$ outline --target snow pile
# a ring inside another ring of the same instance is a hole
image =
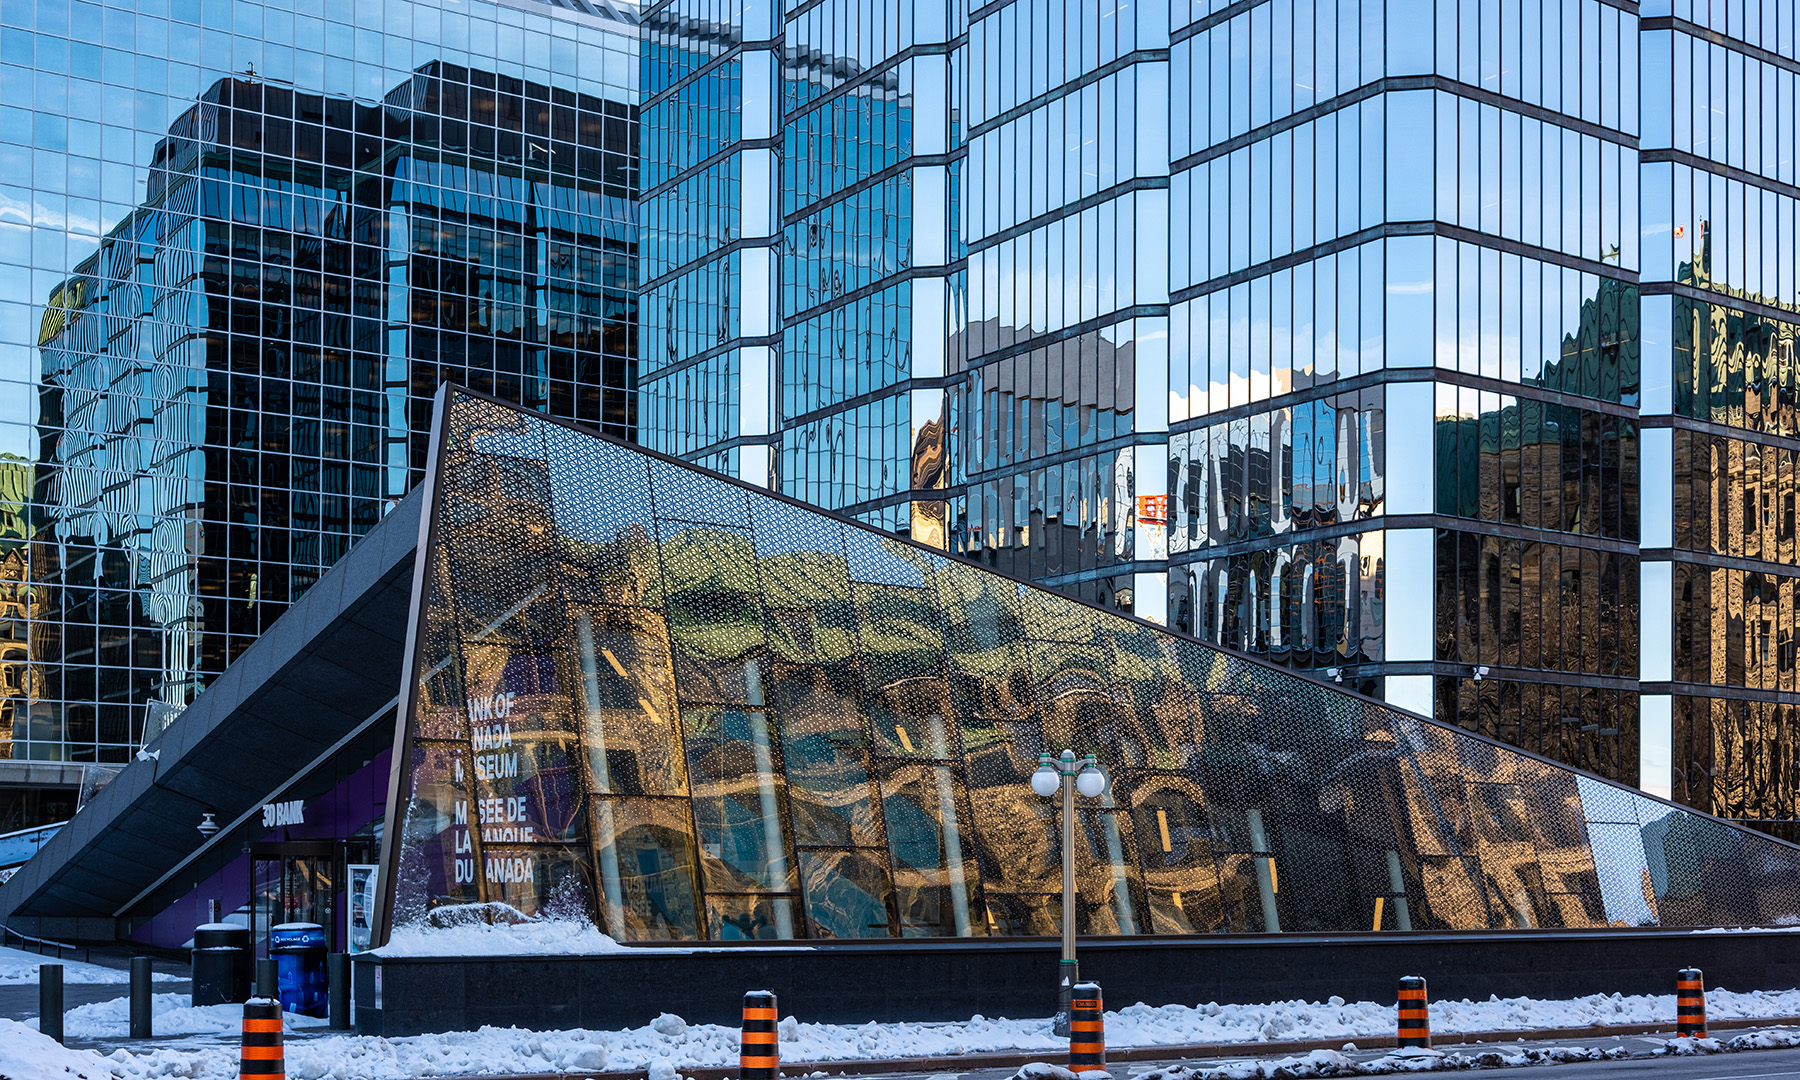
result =
[[[1392,1036],[1396,1020],[1393,1004],[1364,1001],[1351,1003],[1336,995],[1322,1003],[1295,1001],[1256,1005],[1149,1006],[1137,1003],[1106,1015],[1107,1042],[1115,1047],[1338,1039]],[[1597,994],[1570,1000],[1520,998],[1430,1002],[1430,1021],[1434,1033],[1518,1031],[1553,1028],[1670,1023],[1675,1015],[1675,995]],[[999,1022],[1021,1028],[1012,1042],[979,1015],[966,1025],[936,1025],[929,1036],[939,1042],[931,1052],[951,1054],[999,1050],[1032,1050],[1053,1045],[1042,1022]],[[1708,994],[1709,1015],[1716,1019],[1755,1019],[1800,1016],[1800,990],[1739,993],[1715,989]],[[904,1054],[870,1054],[874,1056],[911,1056]],[[815,1026],[801,1024],[803,1034]]]
[[[375,955],[394,957],[536,955],[586,955],[621,952],[629,949],[584,920],[521,921],[517,924],[476,922],[442,927],[419,923],[394,928],[388,944],[373,951]]]
[[[287,1044],[287,1073],[292,1080],[392,1080],[421,1076],[610,1071],[649,1073],[651,1080],[675,1080],[687,1070],[732,1066],[739,1058],[737,1027],[694,1023],[667,1012],[642,1027],[612,1031],[535,1031],[488,1027],[471,1032],[389,1039],[323,1034]],[[1248,1006],[1128,1006],[1106,1015],[1107,1042],[1114,1047],[1233,1043],[1253,1045],[1274,1040],[1331,1040],[1391,1037],[1395,1022],[1393,1005],[1332,998],[1323,1003],[1294,1001]],[[1056,1061],[1068,1044],[1051,1035],[1049,1020],[976,1017],[951,1023],[809,1024],[789,1015],[780,1021],[781,1058],[795,1064],[1016,1052]],[[1249,1060],[1167,1070],[1143,1080],[1239,1080],[1276,1075],[1327,1077],[1538,1064],[1563,1060],[1591,1060],[1614,1052],[1580,1047],[1502,1048],[1466,1055],[1428,1051],[1400,1051],[1360,1061],[1336,1051],[1319,1051],[1275,1061]],[[1571,1001],[1516,999],[1432,1003],[1432,1027],[1438,1035],[1607,1024],[1673,1023],[1674,996],[1595,995]],[[119,1080],[177,1075],[195,1080],[234,1080],[237,1063],[230,1049],[151,1047],[137,1054],[121,1050],[109,1059]],[[1712,991],[1708,1010],[1714,1019],[1800,1016],[1800,991],[1737,993]],[[211,1010],[168,1010],[157,1018],[157,1033],[172,1033],[182,1024],[201,1032]],[[110,1036],[124,1034],[123,1001],[105,1003]],[[70,1014],[69,1031],[74,1036],[89,1019],[78,1009]],[[1021,1080],[1063,1080],[1048,1073]],[[226,1006],[230,1024],[236,1024],[236,1007]],[[1710,1049],[1704,1043],[1671,1053]]]
[[[240,1033],[244,1006],[235,1003],[198,1007],[191,1006],[189,996],[182,994],[157,994],[152,997],[152,1030],[156,1036]],[[65,1013],[64,1028],[66,1037],[76,1039],[125,1038],[129,1036],[129,997],[119,998],[72,1008]],[[290,1031],[300,1028],[326,1026],[326,1020],[285,1012],[283,1025]]]
[[[0,948],[0,985],[35,985],[38,981],[40,964],[61,964],[63,968],[63,980],[65,984],[129,984],[129,970],[70,960],[59,960],[53,957],[7,948]],[[152,979],[159,982],[183,981],[180,976],[163,973],[154,973]]]
[[[1725,1044],[1725,1049],[1733,1052],[1758,1049],[1792,1048],[1800,1045],[1800,1034],[1792,1031],[1759,1031],[1731,1037]]]
[[[0,1076],[22,1080],[55,1080],[61,1078],[88,1080],[101,1080],[113,1075],[108,1060],[90,1051],[71,1050],[17,1021],[0,1018]]]
[[[1668,1040],[1653,1053],[1657,1055],[1688,1056],[1700,1054],[1709,1054],[1722,1052],[1728,1048],[1715,1037],[1695,1038],[1688,1035]],[[1746,1045],[1745,1049],[1754,1048]]]
[[[1629,1052],[1621,1048],[1550,1047],[1482,1052],[1475,1054],[1451,1053],[1425,1048],[1407,1048],[1364,1060],[1353,1059],[1343,1053],[1319,1049],[1307,1054],[1276,1059],[1232,1061],[1216,1065],[1185,1065],[1148,1073],[1141,1080],[1268,1080],[1272,1078],[1311,1078],[1350,1077],[1422,1072],[1455,1071],[1628,1058]],[[1024,1070],[1012,1080],[1024,1080]]]
[[[1771,933],[1791,933],[1800,932],[1800,916],[1786,915],[1776,920],[1776,925],[1768,927],[1716,927],[1699,929],[1688,932],[1695,934]]]
[[[287,1075],[296,1080],[346,1076],[375,1078],[468,1075],[486,1073],[538,1073],[606,1070],[618,1067],[610,1061],[606,1033],[580,1031],[541,1033],[517,1029],[484,1028],[479,1031],[408,1040],[342,1039],[309,1040],[289,1045],[287,1053]]]

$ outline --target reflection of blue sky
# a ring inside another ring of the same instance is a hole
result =
[[[752,497],[752,517],[755,530],[755,550],[760,557],[798,552],[815,552],[838,557],[843,557],[843,526],[836,522],[771,500]]]
[[[477,431],[470,442],[475,452],[493,456],[543,460],[545,452],[541,432],[536,424],[532,424],[526,431]]]
[[[915,561],[901,558],[896,550],[902,546],[857,529],[849,529],[844,533],[852,580],[874,584],[886,584],[918,588],[924,585],[923,571]]]

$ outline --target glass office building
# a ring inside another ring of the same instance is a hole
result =
[[[422,935],[504,911],[590,921],[620,941],[1052,936],[1060,923],[1060,832],[1053,804],[1029,788],[1041,752],[1095,753],[1109,787],[1078,805],[1078,932],[1097,935],[1773,925],[1800,919],[1800,854],[1790,845],[1187,637],[531,412],[446,387],[426,490],[429,535],[413,597],[413,630],[386,837],[386,927]]]
[[[1006,570],[1684,801],[1775,828],[1800,816],[1793,746],[1792,460],[1793,237],[1795,20],[1787,5],[1553,0],[1268,0],[1256,3],[895,2],[870,9],[833,0],[738,18],[674,0],[647,8],[645,79],[645,146],[661,169],[645,214],[688,244],[667,266],[722,266],[766,236],[776,279],[646,302],[646,340],[659,313],[682,320],[690,371],[757,358],[735,382],[753,407],[715,395],[673,395],[720,420],[701,437],[668,413],[646,414],[646,441]],[[778,146],[783,182],[763,232],[727,219],[698,239],[679,227],[714,206],[764,206],[762,180],[721,202],[705,171]],[[717,144],[689,137],[707,101],[757,118],[754,132],[721,125]],[[743,468],[719,448],[753,445],[769,467]],[[734,320],[755,295],[754,336]]]
[[[1278,0],[1180,31],[1172,60],[1211,103],[1177,133],[1175,195],[1191,246],[1175,256],[1173,330],[1177,419],[1170,442],[1172,591],[1178,622],[1204,638],[1254,650],[1608,776],[1638,779],[1639,418],[1638,27],[1634,10],[1589,0],[1483,5],[1417,0]]]
[[[1800,570],[1795,551],[1796,452],[1800,450],[1795,353],[1800,327],[1800,282],[1796,278],[1796,83],[1800,78],[1794,9],[1782,4],[1705,5],[1683,0],[1654,0],[1641,6],[1643,74],[1642,176],[1643,488],[1643,719],[1645,744],[1659,751],[1645,759],[1644,786],[1724,817],[1792,823],[1800,814],[1794,767],[1796,713],[1795,589]]]
[[[419,480],[433,392],[447,378],[626,436],[635,428],[636,31],[628,16],[590,3],[355,4],[180,0],[143,4],[7,1],[0,18],[0,561],[5,612],[0,638],[0,758],[124,762],[144,732],[183,707]]]
[[[643,10],[642,437],[646,444],[942,544],[952,516],[939,493],[949,476],[947,431],[956,424],[943,386],[960,363],[963,285],[957,191],[963,154],[952,63],[962,24],[946,4],[820,5],[789,17],[761,1],[741,7],[668,0]]]

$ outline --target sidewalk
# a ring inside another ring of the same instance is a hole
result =
[[[35,978],[35,968],[41,964],[61,964],[68,970],[103,968],[116,972],[116,979],[103,982],[86,982],[64,978],[64,1010],[120,997],[129,994],[129,961],[135,955],[152,955],[152,971],[159,976],[178,976],[174,981],[157,980],[153,986],[153,993],[189,993],[189,966],[185,961],[139,952],[130,946],[112,945],[65,952],[60,959],[53,950],[42,954],[16,949],[0,950],[0,955],[10,968],[25,964],[34,975],[28,982],[0,982],[0,1018],[20,1020],[36,1017],[39,1011],[39,991]]]
[[[1674,1038],[1673,1025],[1619,1025],[1550,1030],[1450,1034],[1434,1039],[1434,1049],[1471,1059],[1487,1052],[1510,1056],[1535,1051],[1549,1059],[1650,1056]],[[1315,1040],[1145,1047],[1108,1047],[1107,1062],[1114,1077],[1130,1078],[1190,1064],[1199,1067],[1304,1056],[1315,1051],[1337,1051],[1356,1061],[1374,1060],[1394,1052],[1394,1038],[1390,1036],[1357,1040]],[[782,1071],[787,1077],[850,1076],[879,1080],[884,1077],[928,1076],[935,1080],[999,1080],[1034,1062],[1066,1065],[1066,1053],[1030,1052],[848,1061],[783,1061]],[[239,1040],[235,1033],[159,1037],[147,1041],[118,1038],[67,1041],[69,1046],[109,1054],[121,1048],[135,1053],[235,1049]],[[1800,1017],[1712,1022],[1707,1030],[1722,1041],[1735,1036],[1768,1032],[1800,1042]],[[604,1080],[643,1080],[651,1071],[642,1068],[631,1070],[574,1070],[534,1073],[481,1073],[481,1080],[567,1080],[575,1076]],[[740,1070],[734,1065],[726,1067],[677,1067],[674,1074],[686,1080],[731,1080]],[[318,1026],[288,1032],[284,1039],[289,1048],[348,1035]]]

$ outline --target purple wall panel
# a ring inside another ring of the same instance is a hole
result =
[[[304,823],[275,829],[259,836],[245,836],[247,842],[279,842],[287,840],[342,840],[379,818],[386,798],[392,750],[385,749],[331,791],[305,804]],[[236,912],[249,901],[250,855],[240,855],[131,933],[130,940],[159,948],[186,948],[191,942],[194,927],[207,922],[208,900],[219,899],[223,912]],[[341,921],[342,895],[340,887],[335,907]]]

